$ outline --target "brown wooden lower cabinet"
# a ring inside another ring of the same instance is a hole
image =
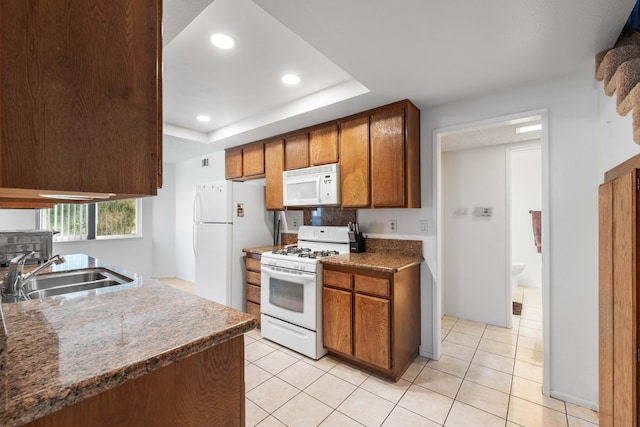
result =
[[[156,370],[137,379],[129,381],[109,390],[71,405],[28,424],[27,427],[121,427],[142,427],[155,426],[159,427],[192,426],[245,426],[244,337],[241,335],[226,342],[177,362]]]
[[[261,254],[247,253],[246,258],[246,312],[256,317],[258,322],[258,329],[260,326],[260,289],[261,277],[260,268]]]
[[[630,427],[639,425],[639,414],[640,402],[638,366],[640,359],[640,321],[638,279],[640,273],[638,251],[640,226],[639,222],[640,200],[638,196],[640,189],[640,155],[606,173],[607,182],[600,186],[599,195],[599,376],[599,425],[603,427]]]
[[[368,269],[331,265],[323,265],[323,345],[330,353],[395,381],[399,379],[418,354],[421,333],[420,314],[420,275],[419,264],[394,273],[382,272]]]

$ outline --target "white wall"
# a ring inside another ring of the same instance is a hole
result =
[[[31,230],[36,228],[36,219],[35,210],[25,209],[0,209],[0,230]]]
[[[518,277],[518,284],[533,287],[541,287],[542,279],[542,255],[538,253],[534,243],[530,210],[542,210],[541,177],[541,149],[539,143],[535,147],[515,148],[510,150],[511,230],[511,256],[512,262],[521,262],[525,264],[525,269]]]
[[[175,173],[175,248],[176,275],[179,279],[195,282],[195,259],[192,244],[192,207],[196,184],[200,182],[224,180],[224,150],[207,155],[187,160],[176,164]],[[201,167],[202,158],[209,158],[209,167]]]
[[[176,274],[176,261],[175,240],[176,236],[175,227],[176,205],[175,178],[175,164],[163,164],[163,187],[158,190],[158,195],[151,199],[152,218],[151,231],[153,237],[152,244],[152,274],[156,277],[174,277]]]
[[[510,326],[511,306],[508,297],[508,278],[506,274],[507,256],[507,242],[506,145],[498,145],[481,148],[443,152],[442,157],[442,202],[444,241],[442,307],[443,313],[471,320],[505,327]],[[474,215],[474,209],[479,207],[492,208],[492,215],[487,217]],[[460,209],[466,209],[466,214],[461,213]]]
[[[422,111],[421,116],[423,152],[433,153],[433,130],[451,127],[548,107],[549,205],[550,210],[545,217],[550,235],[543,254],[550,269],[548,289],[543,289],[543,297],[548,303],[542,308],[550,323],[545,326],[545,351],[549,352],[544,361],[547,379],[546,387],[552,395],[579,404],[596,407],[598,400],[598,323],[597,229],[598,225],[597,188],[600,181],[598,150],[598,91],[603,90],[595,82],[592,64],[586,64],[583,72],[556,80],[515,88]],[[434,189],[436,164],[434,158],[422,163],[423,188]],[[436,242],[434,238],[432,251],[426,250],[427,261],[431,267],[435,265]],[[430,191],[429,195],[423,198],[423,206],[435,206],[435,191]]]

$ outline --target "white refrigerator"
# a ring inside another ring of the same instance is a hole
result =
[[[270,215],[265,209],[265,186],[229,181],[198,183],[193,205],[193,249],[195,257],[195,291],[197,295],[242,311],[245,311],[245,265],[243,248],[267,246],[273,243],[273,223]]]

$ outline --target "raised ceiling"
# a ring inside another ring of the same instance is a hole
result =
[[[427,2],[423,0],[322,0],[216,0],[209,4],[204,0],[165,0],[164,101],[165,161],[176,161],[339,117],[408,97],[421,109],[480,95],[497,90],[571,74],[593,64],[595,53],[612,46],[636,0],[580,0],[516,2],[509,0]],[[236,39],[236,48],[231,51],[217,51],[209,42],[210,35],[224,30]],[[285,87],[279,80],[281,73],[296,71],[303,81],[296,87]],[[213,119],[207,126],[195,121],[197,114],[210,114]]]

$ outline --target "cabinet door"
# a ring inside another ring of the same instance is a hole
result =
[[[348,355],[352,355],[352,291],[344,291],[327,287],[323,287],[323,345],[328,349],[333,350]]]
[[[260,142],[243,147],[242,157],[243,171],[243,176],[246,177],[259,175],[263,175],[265,172],[264,144]]]
[[[158,182],[159,138],[161,134],[161,30],[162,2],[158,0],[112,1],[61,0],[57,1],[0,1],[0,84],[2,120],[1,124],[0,187],[44,190],[141,195],[156,195]]]
[[[311,163],[313,166],[333,163],[338,163],[338,130],[337,125],[334,124],[329,126],[311,131],[309,139]]]
[[[304,168],[309,166],[309,133],[306,133],[298,135],[285,139],[285,170]]]
[[[284,169],[284,140],[269,141],[265,145],[265,157],[266,179],[266,193],[265,208],[268,210],[283,210],[283,180],[282,173]]]
[[[233,149],[225,150],[225,178],[230,179],[241,178],[243,174],[242,148],[237,148]]]
[[[341,193],[342,207],[347,208],[368,207],[370,204],[369,193],[370,182],[369,173],[369,116],[361,117],[340,123],[340,137]]]
[[[404,167],[405,157],[404,108],[398,108],[380,112],[371,116],[370,129],[371,163],[371,193],[373,207],[403,207],[405,203],[405,171]]]
[[[356,293],[354,307],[354,354],[356,358],[384,369],[391,369],[390,356],[390,301],[385,299],[360,294]]]

